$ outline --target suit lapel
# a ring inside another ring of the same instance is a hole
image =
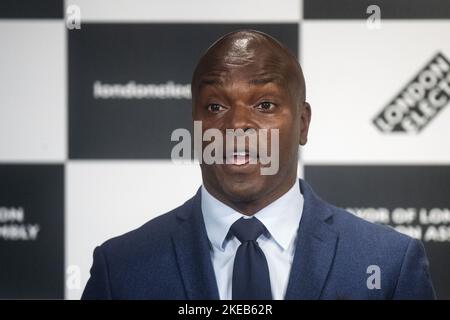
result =
[[[200,188],[196,195],[183,206],[184,211],[179,211],[177,215],[177,227],[176,231],[173,235],[175,250],[180,272],[184,283],[188,299],[198,300],[201,299],[219,299],[218,289],[210,256],[209,242],[201,212],[200,199],[201,195]]]
[[[297,243],[287,289],[285,299],[319,299],[324,286],[334,258],[338,238],[338,234],[326,221],[332,218],[332,213],[325,203],[316,196],[309,185],[300,179],[300,186],[304,199],[304,207],[297,237]]]

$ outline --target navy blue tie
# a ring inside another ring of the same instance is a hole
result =
[[[232,285],[232,300],[271,300],[272,298],[268,265],[266,258],[263,252],[256,241],[261,234],[265,232],[265,226],[256,218],[254,217],[249,219],[241,218],[234,223],[230,228],[230,233],[234,235],[241,243],[237,250],[234,262]]]

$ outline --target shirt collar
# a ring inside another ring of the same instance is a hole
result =
[[[289,246],[294,239],[299,225],[303,209],[303,204],[304,200],[300,191],[298,179],[297,178],[295,184],[282,196],[259,211],[254,215],[262,222],[274,240],[283,250],[287,250]],[[210,194],[202,184],[201,193],[201,206],[208,238],[213,246],[221,251],[225,250],[226,238],[231,225],[241,217],[247,217],[221,202]]]

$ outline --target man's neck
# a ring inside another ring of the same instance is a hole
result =
[[[253,199],[248,201],[244,201],[234,200],[228,198],[204,184],[205,187],[210,194],[223,203],[228,206],[242,214],[248,216],[252,216],[267,206],[281,197],[285,194],[292,188],[296,181],[297,177],[293,176],[290,183],[285,185],[281,188],[276,188],[270,193],[261,195],[257,199]]]

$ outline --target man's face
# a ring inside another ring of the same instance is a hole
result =
[[[200,80],[200,84],[194,101],[193,112],[193,118],[197,121],[202,121],[203,132],[208,129],[213,128],[219,129],[225,137],[225,129],[253,129],[257,131],[261,129],[267,129],[269,133],[267,145],[270,153],[270,129],[279,129],[279,171],[273,175],[261,175],[261,163],[253,164],[216,164],[208,165],[204,163],[201,166],[204,185],[218,199],[228,204],[264,201],[270,203],[288,190],[296,179],[299,144],[306,143],[307,131],[309,123],[309,106],[298,100],[298,95],[292,93],[279,74],[261,73],[261,62],[247,65],[230,66],[218,73],[214,72],[212,76],[205,75]],[[209,143],[204,141],[203,148]]]

